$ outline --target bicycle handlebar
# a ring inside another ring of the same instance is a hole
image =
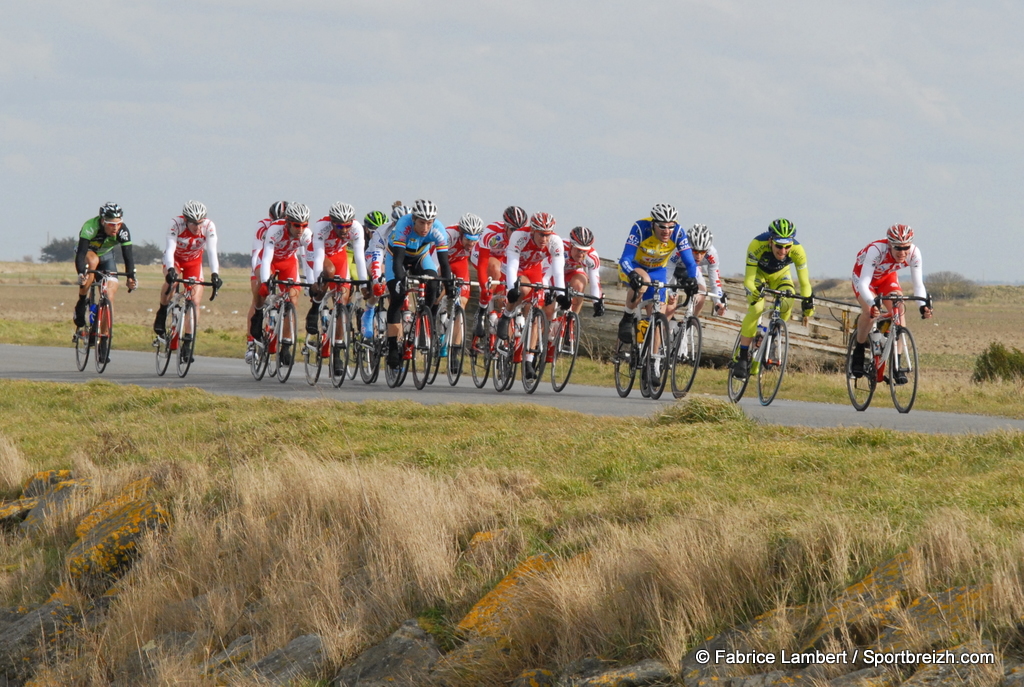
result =
[[[184,279],[177,276],[171,283],[179,283],[191,286],[208,286],[214,288],[210,298],[211,303],[215,299],[218,292],[218,287],[211,282],[202,281],[191,278]]]

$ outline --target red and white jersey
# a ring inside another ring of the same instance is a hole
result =
[[[506,226],[504,221],[498,221],[487,226],[484,231],[479,242],[482,252],[486,251],[489,256],[501,259],[505,257],[508,239],[506,233]]]
[[[718,303],[722,302],[724,294],[720,272],[720,259],[716,248],[712,244],[697,266],[696,278],[699,287],[709,294],[712,298],[713,302]],[[679,255],[675,254],[670,260],[668,273],[671,274],[680,261]],[[704,275],[705,269],[708,275],[706,280]]]
[[[520,270],[527,270],[542,264],[556,287],[564,288],[564,277],[565,265],[563,240],[556,234],[551,234],[543,249],[533,242],[531,230],[520,230],[513,233],[509,239],[505,256],[506,287],[511,290]]]
[[[317,279],[322,271],[325,257],[336,255],[345,251],[347,247],[351,244],[358,280],[366,280],[366,265],[363,227],[358,220],[354,220],[351,227],[347,233],[339,236],[329,216],[316,222],[311,228],[311,240],[306,249],[306,255],[311,273],[310,281]]]
[[[303,230],[299,236],[294,238],[286,231],[286,220],[279,220],[274,222],[267,228],[260,263],[260,282],[267,282],[271,275],[271,267],[274,262],[279,263],[289,259],[303,258],[305,254],[305,249],[311,241],[312,233],[308,226]]]
[[[252,246],[251,265],[252,273],[256,274],[259,268],[263,249],[263,245],[267,229],[275,220],[269,218],[265,218],[258,223],[256,229]]]
[[[565,249],[565,272],[567,276],[575,272],[584,272],[587,276],[590,295],[598,299],[602,296],[599,273],[601,264],[597,251],[593,247],[581,248],[582,254],[580,260],[574,260],[573,255],[573,248],[570,246]]]
[[[180,264],[192,262],[202,257],[204,250],[208,249],[208,256],[211,272],[216,273],[220,272],[217,251],[217,238],[215,224],[208,218],[203,219],[198,225],[194,232],[190,230],[184,217],[179,216],[172,219],[166,238],[166,244],[163,260],[164,266],[169,269],[174,267],[176,263]]]
[[[474,255],[478,256],[477,246],[480,242],[475,242],[471,248],[467,248],[462,241],[462,235],[458,225],[453,225],[446,227],[448,238],[448,258],[450,263],[470,259]]]
[[[858,253],[852,275],[854,290],[870,302],[877,295],[871,289],[871,284],[894,272],[906,267],[910,267],[914,290],[914,295],[925,298],[927,294],[923,280],[923,271],[921,251],[913,244],[902,260],[896,260],[889,248],[888,240],[883,239],[871,243]]]

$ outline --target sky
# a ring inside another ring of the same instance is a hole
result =
[[[15,216],[0,225],[0,261],[36,255],[48,239],[75,235],[105,200],[121,203],[134,240],[162,243],[168,222],[190,198],[204,202],[218,227],[222,252],[249,251],[255,226],[275,199],[304,201],[318,218],[337,200],[353,203],[359,216],[397,200],[433,199],[447,225],[471,211],[492,222],[510,203],[555,214],[561,236],[580,223],[594,230],[602,257],[618,258],[630,226],[660,201],[677,206],[681,224],[707,223],[728,274],[742,271],[747,243],[779,216],[794,221],[814,277],[848,277],[858,251],[896,222],[914,226],[926,273],[951,270],[982,281],[1024,281],[1016,244],[1024,227],[1024,126],[1024,4],[998,1],[675,0],[671,2],[545,1],[291,0],[61,1],[0,2],[0,198]]]

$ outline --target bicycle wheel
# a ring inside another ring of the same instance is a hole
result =
[[[568,383],[573,371],[578,352],[580,331],[579,316],[574,312],[570,311],[565,313],[558,329],[555,341],[549,345],[551,360],[551,382],[554,392],[561,392]]]
[[[532,307],[523,327],[522,342],[523,351],[522,360],[523,373],[521,377],[524,389],[529,394],[534,393],[538,387],[544,371],[548,349],[548,322],[543,310],[538,307]]]
[[[182,316],[182,320],[178,330],[179,336],[176,364],[177,373],[180,378],[184,378],[188,372],[194,356],[197,324],[195,306],[192,301],[186,301]]]
[[[510,388],[515,376],[515,368],[512,359],[512,353],[507,342],[503,342],[499,341],[496,345],[495,354],[493,358],[493,385],[498,392],[502,392]]]
[[[326,340],[330,354],[328,365],[328,372],[332,385],[338,389],[348,377],[351,349],[350,340],[349,312],[343,304],[336,304],[329,321],[330,325],[326,336]]]
[[[621,341],[617,341],[613,360],[614,376],[616,389],[620,397],[627,397],[632,389],[636,375],[636,369],[637,347],[632,344],[626,344]]]
[[[431,361],[430,367],[427,378],[427,384],[433,384],[440,370],[440,365],[442,352],[447,355],[446,347],[448,342],[447,321],[446,311],[442,307],[438,311],[436,317],[432,320]]]
[[[702,346],[702,327],[698,318],[692,316],[680,324],[674,343],[671,364],[671,387],[674,398],[679,399],[684,397],[692,386],[699,366]]]
[[[788,357],[788,328],[784,321],[778,319],[770,325],[762,343],[762,353],[757,374],[758,386],[758,396],[761,404],[766,407],[773,401],[780,387],[786,368]]]
[[[98,305],[96,320],[96,330],[95,363],[97,372],[102,374],[110,360],[110,352],[112,348],[113,324],[111,303],[104,297]]]
[[[351,304],[342,306],[345,312],[346,326],[345,330],[347,333],[344,343],[347,350],[346,361],[346,374],[348,380],[354,380],[358,375],[358,356],[355,344],[360,334],[361,320],[361,316],[356,311]]]
[[[87,325],[77,329],[73,339],[75,346],[76,364],[79,371],[83,371],[88,363],[91,345],[90,341],[94,340],[94,335],[91,334],[91,328]]]
[[[492,360],[491,351],[493,350],[491,338],[492,334],[487,333],[483,336],[474,335],[468,352],[471,374],[475,388],[483,388],[487,381],[491,372]]]
[[[289,301],[285,301],[281,310],[281,316],[278,323],[277,372],[278,382],[285,383],[290,376],[294,362],[294,355],[297,319],[294,305]]]
[[[328,333],[333,327],[333,313],[328,315],[326,323],[322,314],[318,311],[317,324],[317,333],[312,335],[307,332],[302,350],[304,375],[308,384],[313,386],[317,383],[321,373],[325,347],[329,350],[328,344]]]
[[[647,332],[647,336],[650,343],[645,361],[645,368],[648,394],[652,400],[657,400],[662,395],[667,382],[671,361],[669,328],[667,319],[663,313],[654,313],[651,326]]]
[[[171,355],[171,343],[177,335],[180,316],[180,309],[173,305],[169,311],[170,327],[165,331],[164,335],[157,336],[154,343],[156,350],[156,369],[158,376],[163,376],[168,368]]]
[[[873,356],[869,344],[865,350],[864,373],[861,377],[854,377],[852,373],[852,356],[856,341],[855,333],[851,333],[846,356],[844,369],[846,378],[849,397],[854,408],[858,411],[865,411],[870,404],[877,385]]]
[[[727,378],[727,394],[729,399],[737,404],[742,397],[749,381],[749,374],[743,378],[735,377],[734,372],[735,366],[740,364],[739,360],[740,342],[741,334],[738,333],[732,352],[729,365],[729,370]],[[753,356],[755,351],[751,350],[749,355]]]
[[[916,345],[909,329],[898,325],[893,325],[895,338],[890,353],[888,365],[888,377],[892,399],[895,407],[902,414],[909,413],[915,401],[918,383],[918,359]]]
[[[422,390],[430,380],[432,372],[436,373],[433,366],[435,350],[434,319],[428,307],[420,307],[413,322],[412,355],[411,365],[414,384],[418,390]]]
[[[467,335],[465,313],[461,305],[455,304],[452,320],[449,329],[450,339],[446,361],[446,375],[451,386],[457,385],[462,373],[466,349]]]

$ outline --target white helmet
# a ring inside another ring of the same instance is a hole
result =
[[[300,224],[304,223],[308,223],[310,215],[309,209],[305,204],[294,202],[289,202],[284,214],[284,218],[289,221]]]
[[[675,222],[677,218],[677,210],[671,205],[663,203],[658,203],[651,209],[651,219],[656,222],[661,222],[666,223]]]
[[[187,220],[198,223],[207,217],[207,207],[202,203],[197,201],[191,200],[184,205],[182,212],[182,216]]]
[[[334,221],[341,224],[353,222],[356,214],[353,206],[347,203],[337,202],[330,207],[329,214],[330,218]]]
[[[461,234],[468,238],[479,239],[484,227],[482,218],[472,213],[466,213],[461,218],[458,225]]]
[[[692,250],[701,252],[705,252],[709,250],[713,241],[713,237],[706,225],[700,224],[696,224],[687,230],[688,238]]]
[[[414,218],[432,222],[437,216],[437,209],[435,205],[431,200],[419,199],[415,201],[412,211]]]

